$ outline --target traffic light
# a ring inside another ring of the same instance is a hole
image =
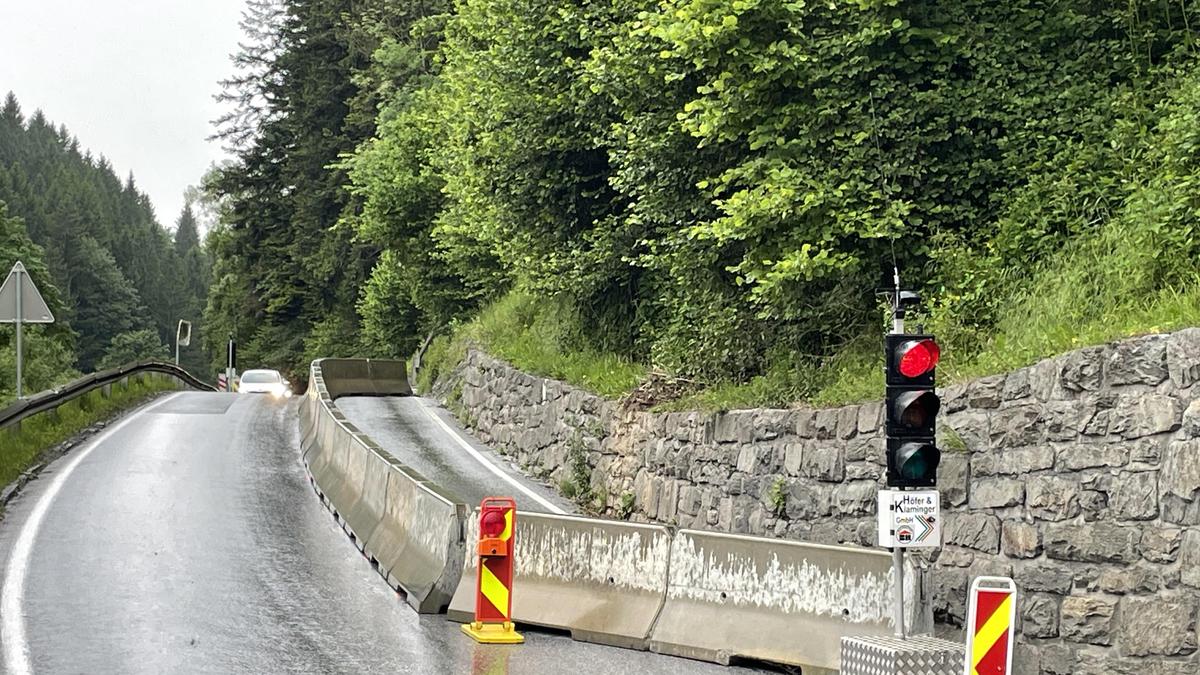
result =
[[[886,338],[886,407],[885,422],[887,465],[887,486],[892,487],[931,487],[936,485],[936,472],[940,459],[940,451],[936,448],[935,425],[941,402],[935,392],[935,371],[940,355],[940,348],[932,335],[888,334]]]

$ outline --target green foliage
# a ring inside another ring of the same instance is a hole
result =
[[[428,392],[434,383],[465,357],[467,348],[475,345],[527,372],[567,381],[604,396],[615,398],[633,388],[645,374],[644,367],[617,355],[588,347],[577,318],[567,303],[546,300],[526,291],[516,290],[487,306],[471,321],[457,326],[447,335],[437,337],[428,348],[418,380],[418,389]]]
[[[946,344],[944,381],[1006,368],[1087,342],[1196,322],[1195,128],[1195,3],[878,0],[849,3],[687,0],[588,2],[513,0],[446,0],[399,7],[383,2],[286,2],[280,21],[262,21],[278,48],[257,61],[270,75],[243,80],[269,103],[252,124],[238,161],[211,185],[229,206],[210,244],[218,256],[208,314],[213,327],[239,335],[253,359],[289,364],[325,352],[405,356],[434,328],[453,327],[430,347],[419,384],[427,386],[473,342],[525,369],[617,396],[636,385],[647,363],[697,381],[706,391],[672,406],[730,407],[841,402],[879,395],[879,338],[886,327],[875,291],[890,284],[892,265],[931,301],[924,321]]]
[[[621,495],[620,500],[615,514],[618,519],[627,520],[633,514],[636,503],[635,494],[626,492]]]
[[[127,386],[113,385],[111,397],[104,397],[96,390],[63,405],[52,412],[40,414],[22,421],[19,429],[0,429],[0,448],[0,484],[7,485],[36,462],[41,453],[79,433],[92,424],[135,406],[155,394],[172,389],[174,385],[162,380],[148,378],[142,381],[135,378]]]
[[[80,375],[73,367],[75,356],[69,341],[54,335],[44,326],[25,326],[23,334],[23,392],[26,396],[53,388],[76,378]],[[16,375],[15,346],[10,341],[14,333],[11,326],[5,325],[0,328],[0,408],[15,400],[15,379]]]
[[[787,498],[786,483],[785,479],[781,477],[777,477],[769,489],[768,494],[769,502],[773,513],[777,516],[782,516],[786,511]]]
[[[169,358],[168,349],[161,341],[156,331],[149,329],[143,329],[119,334],[113,338],[102,358],[97,365],[97,370],[104,370],[146,359],[155,359],[164,360]]]

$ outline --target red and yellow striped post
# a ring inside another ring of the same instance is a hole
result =
[[[461,626],[464,632],[480,643],[503,644],[523,643],[523,637],[515,631],[511,619],[514,558],[514,540],[516,504],[512,498],[490,497],[483,500],[480,507],[477,586],[475,621]]]
[[[965,674],[970,675],[1011,675],[1017,597],[1016,586],[1012,579],[1001,577],[978,577],[973,580],[969,590]]]

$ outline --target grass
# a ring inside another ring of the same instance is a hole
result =
[[[72,437],[96,422],[107,419],[120,412],[135,406],[155,394],[175,388],[173,383],[155,378],[146,378],[142,381],[130,380],[127,387],[114,385],[108,398],[103,397],[98,389],[62,405],[55,411],[41,414],[22,420],[19,429],[0,429],[0,485],[7,485],[32,466],[43,452]]]
[[[646,373],[645,367],[615,355],[578,347],[579,341],[574,337],[572,316],[558,303],[538,298],[521,291],[513,291],[487,307],[473,320],[455,327],[449,335],[441,336],[432,342],[425,356],[425,364],[417,383],[420,390],[428,392],[438,377],[452,368],[464,358],[468,347],[473,344],[526,372],[567,382],[609,398],[616,398],[637,386]]]
[[[1163,333],[1200,325],[1200,263],[1190,256],[1187,245],[1178,245],[1179,228],[1163,227],[1155,213],[1140,212],[1136,205],[1090,233],[1081,236],[1025,276],[1005,302],[985,338],[971,337],[971,344],[957,344],[954,337],[970,335],[957,324],[957,317],[926,317],[931,331],[942,337],[943,357],[938,371],[939,385],[953,384],[988,375],[1006,372],[1079,348],[1143,334]],[[571,349],[568,317],[555,304],[514,292],[484,310],[477,318],[430,345],[422,389],[427,391],[435,376],[459,362],[472,343],[530,373],[560,379],[614,399],[638,386],[647,369],[610,354]],[[877,399],[882,392],[882,313],[879,331],[850,342],[821,363],[782,354],[765,374],[743,383],[718,383],[690,396],[658,406],[659,411],[719,410],[796,405],[832,406]]]

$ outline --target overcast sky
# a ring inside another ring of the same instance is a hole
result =
[[[216,82],[232,73],[228,56],[235,51],[241,35],[238,23],[245,0],[0,0],[0,97],[13,90],[27,115],[40,107],[55,124],[65,124],[87,150],[107,156],[123,179],[131,170],[142,191],[150,195],[161,223],[172,228],[183,205],[183,190],[198,181],[209,165],[223,157],[219,143],[204,140],[214,131],[210,123],[222,111],[212,98],[220,90]]]

